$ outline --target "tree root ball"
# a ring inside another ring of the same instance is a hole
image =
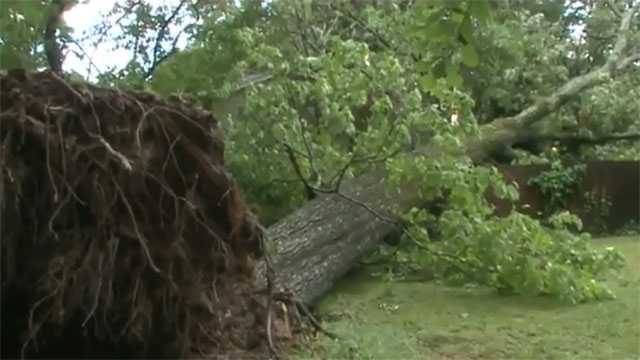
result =
[[[264,323],[267,294],[255,291],[253,262],[261,256],[261,228],[245,205],[234,182],[224,168],[224,145],[220,129],[212,115],[180,101],[165,101],[149,93],[102,88],[82,83],[71,83],[50,72],[32,73],[13,71],[0,77],[0,194],[2,265],[2,357],[90,358],[218,356],[265,351]]]

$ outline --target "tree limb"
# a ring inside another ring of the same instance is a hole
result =
[[[613,77],[613,73],[619,70],[624,70],[620,67],[622,59],[626,56],[625,51],[629,50],[628,46],[630,35],[631,24],[634,16],[640,11],[640,1],[637,0],[628,10],[624,15],[621,21],[618,31],[618,38],[614,46],[614,48],[605,66],[608,65]]]
[[[640,8],[640,1],[637,1],[624,15],[620,23],[617,39],[612,52],[607,61],[603,66],[584,75],[572,79],[551,95],[524,110],[511,119],[523,125],[531,125],[559,108],[572,98],[586,89],[590,88],[610,80],[614,77],[629,64],[626,60],[625,55],[628,45],[630,28],[632,19]]]
[[[56,33],[63,21],[62,18],[63,13],[76,5],[76,0],[53,0],[45,26],[44,39],[44,43],[45,51],[49,68],[55,73],[62,74],[62,65],[63,61],[61,48],[57,38]]]
[[[175,19],[183,7],[187,2],[187,0],[181,0],[179,4],[174,9],[170,15],[161,25],[156,37],[154,46],[152,63],[145,73],[144,78],[146,79],[150,77],[158,66],[159,65],[175,52],[178,40],[184,29],[180,31],[173,41],[171,49],[164,54],[161,55],[162,43],[166,35],[168,27]]]
[[[284,147],[287,154],[296,174],[298,178],[303,184],[305,188],[306,196],[307,200],[314,199],[316,196],[314,187],[309,184],[301,169],[294,152],[293,148],[288,144],[284,143]]]
[[[640,62],[640,48],[636,53],[626,57],[627,58],[622,59],[620,63],[620,69],[625,69],[635,63]]]
[[[491,156],[503,154],[509,151],[514,144],[531,139],[532,126],[540,121],[586,90],[607,82],[619,75],[637,60],[637,54],[629,55],[629,45],[630,31],[633,18],[640,10],[640,1],[636,1],[633,6],[628,9],[621,20],[618,30],[618,36],[611,53],[605,64],[583,75],[573,78],[553,93],[530,106],[514,116],[498,119],[489,124],[482,126],[480,138],[469,142],[467,149],[468,154],[477,162],[485,161]]]
[[[170,50],[168,51],[159,58],[153,62],[144,75],[144,79],[147,79],[151,77],[159,65],[161,64],[174,54],[177,50],[177,42],[179,41],[180,37],[184,32],[183,28],[176,36],[173,41]]]

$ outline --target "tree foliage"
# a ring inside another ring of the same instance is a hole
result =
[[[31,69],[42,68],[46,63],[44,58],[42,33],[44,31],[47,9],[47,2],[43,1],[31,1],[9,0],[4,2],[0,8],[0,66],[5,69],[21,67]]]

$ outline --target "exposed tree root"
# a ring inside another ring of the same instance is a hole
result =
[[[247,209],[232,178],[224,169],[224,144],[216,121],[210,114],[178,101],[166,102],[149,93],[121,91],[70,83],[50,72],[31,74],[16,70],[0,78],[0,211],[2,215],[2,357],[176,357],[265,357],[280,339],[271,337],[271,316],[272,298],[254,290],[254,262],[263,256],[261,227]]]

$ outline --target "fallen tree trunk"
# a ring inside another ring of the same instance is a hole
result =
[[[393,206],[405,209],[419,204],[419,200],[414,191],[407,189],[394,197],[385,193],[386,173],[382,170],[377,170],[355,179],[345,186],[341,193],[321,196],[309,202],[303,207],[268,229],[269,250],[271,254],[276,277],[275,282],[278,286],[293,291],[304,302],[308,304],[313,303],[333,287],[336,281],[346,273],[361,256],[371,251],[384,237],[396,228],[392,210]],[[264,286],[264,263],[259,272],[259,285]]]
[[[360,258],[371,251],[388,235],[398,227],[392,210],[406,211],[413,207],[422,205],[415,185],[408,185],[392,196],[385,192],[387,175],[382,168],[344,183],[339,193],[320,196],[269,228],[268,235],[277,286],[290,289],[305,303],[312,304],[333,287],[337,280],[347,273]],[[586,90],[610,81],[639,60],[640,54],[635,53],[636,49],[629,49],[628,33],[633,18],[640,8],[640,1],[624,15],[619,28],[619,35],[609,60],[602,66],[588,73],[570,80],[556,91],[513,117],[499,119],[481,128],[480,137],[467,141],[466,152],[474,163],[480,164],[507,152],[521,142],[530,141],[535,132],[532,127]],[[264,286],[264,264],[260,264],[257,280],[258,284]],[[425,155],[437,150],[427,148],[419,151]]]

